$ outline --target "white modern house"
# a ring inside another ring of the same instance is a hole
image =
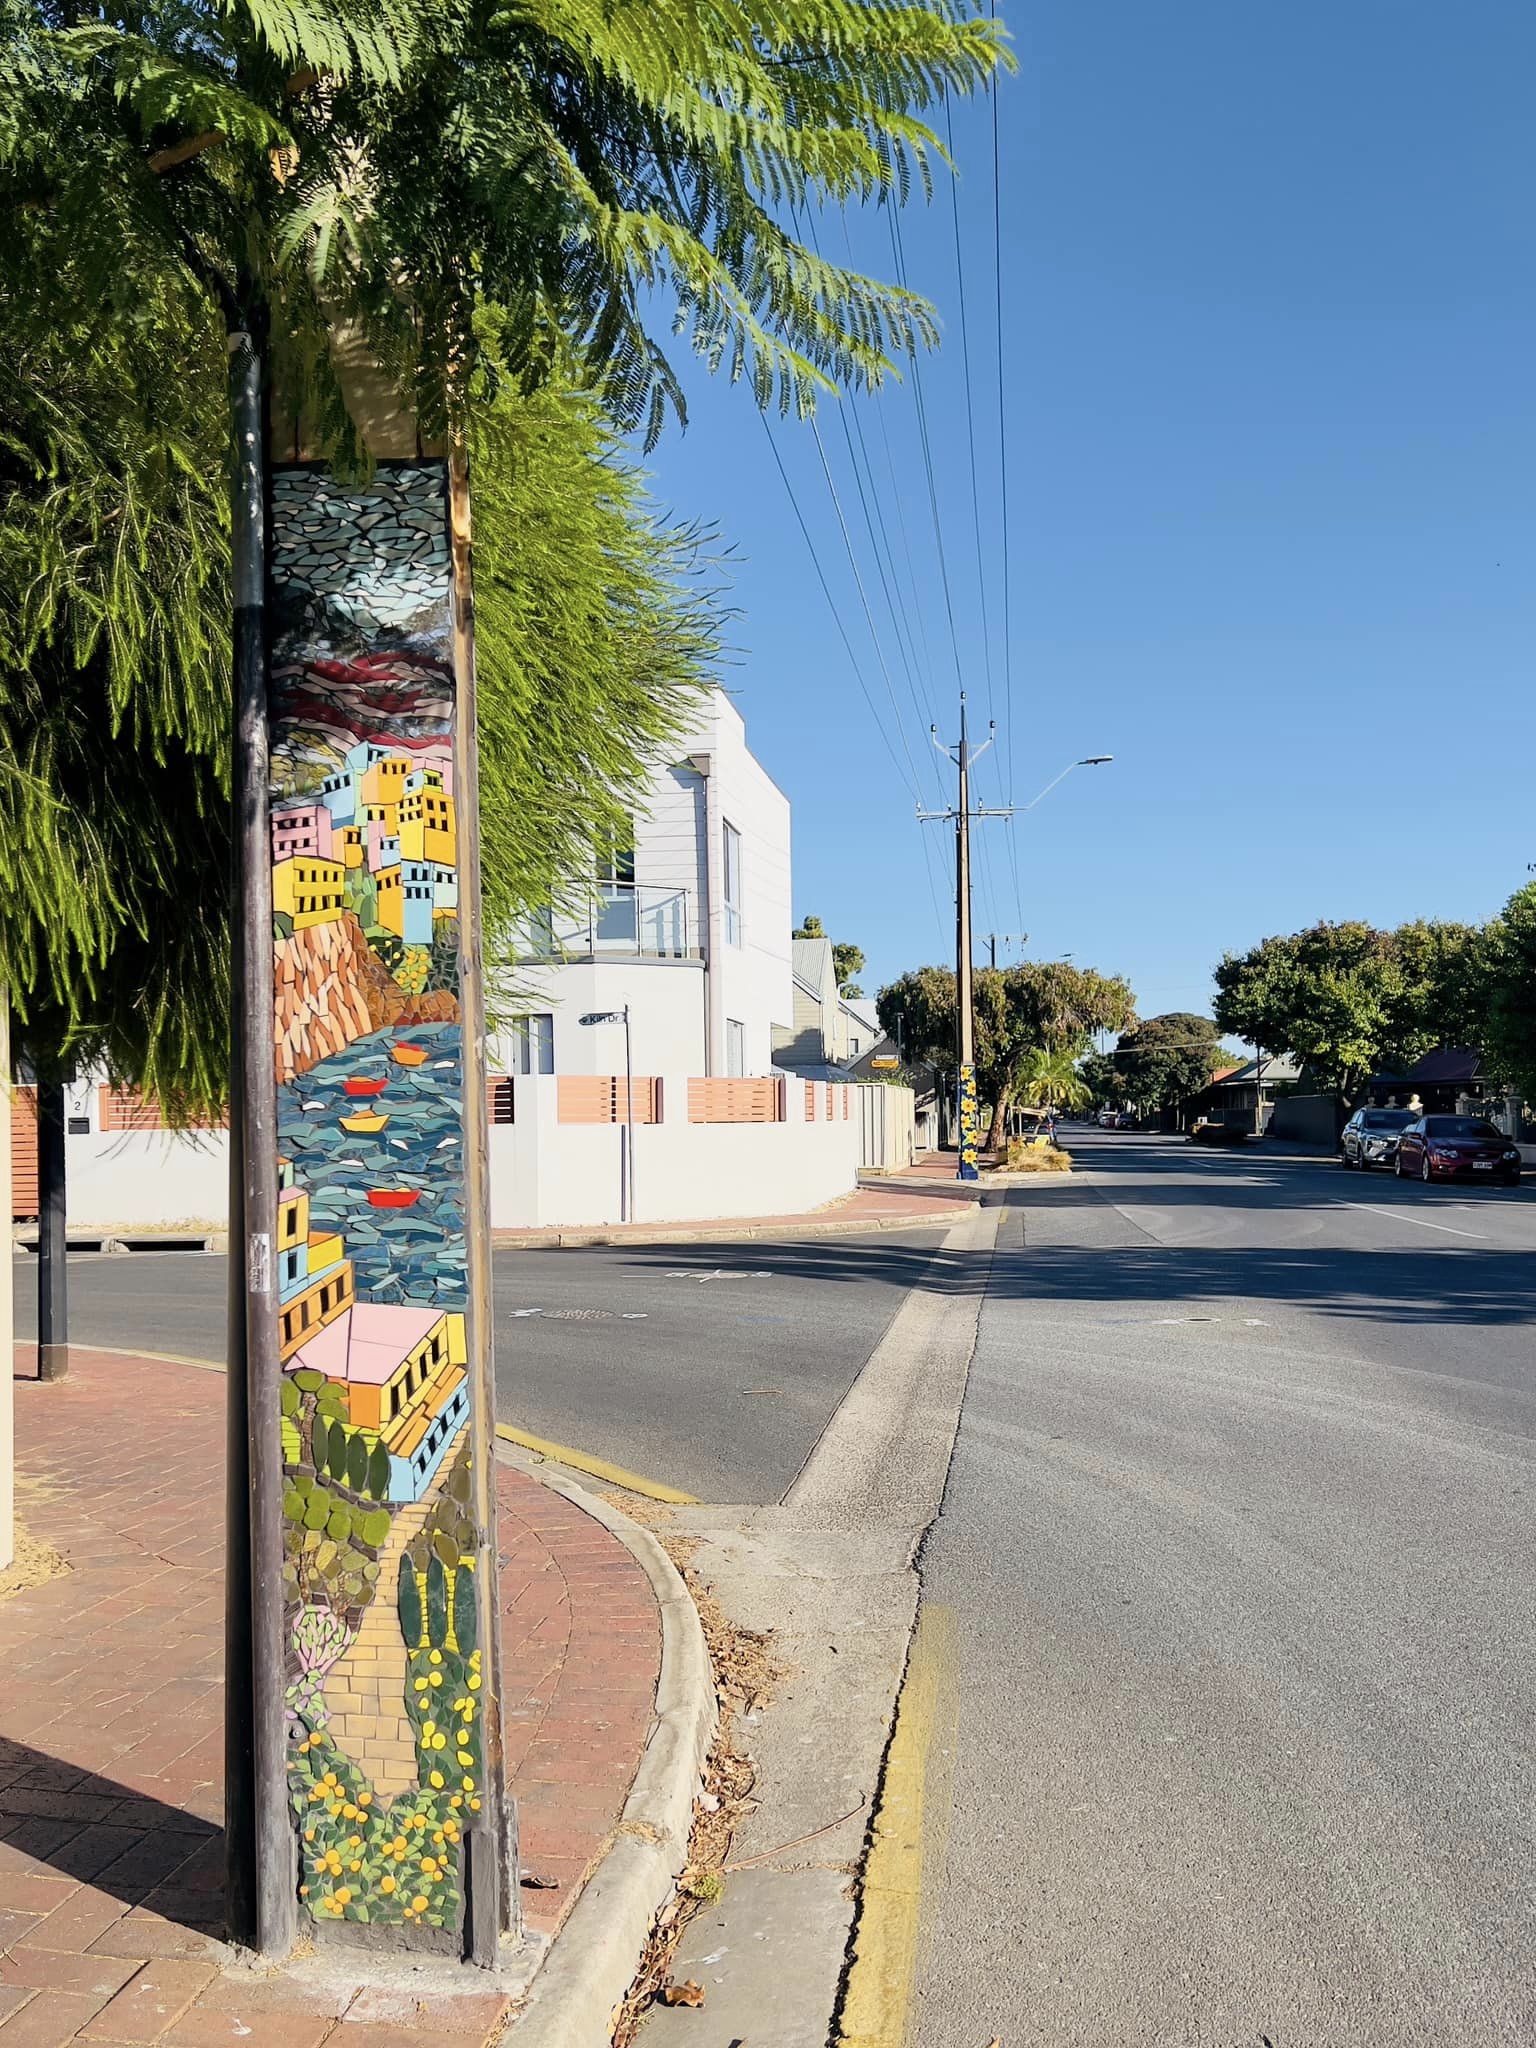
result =
[[[526,1022],[493,1049],[492,1064],[511,1074],[597,1074],[622,1070],[622,1048],[612,1030],[582,1026],[582,1015],[630,1007],[633,1071],[732,1077],[768,1074],[773,1063],[773,1033],[792,1017],[789,802],[747,748],[744,723],[733,702],[717,687],[671,758],[657,766],[628,845],[617,847],[578,888],[576,908],[551,913],[520,934],[525,960],[516,977]]]
[[[796,1018],[789,802],[748,749],[742,714],[718,687],[700,707],[692,728],[655,769],[627,842],[608,851],[558,908],[522,933],[514,1021],[491,1042],[490,1066],[504,1081],[492,1092],[492,1215],[499,1226],[575,1225],[796,1212],[853,1189],[860,1157],[855,1091],[780,1073],[775,1052]]]

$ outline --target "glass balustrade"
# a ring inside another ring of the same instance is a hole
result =
[[[626,957],[679,958],[696,957],[696,924],[689,890],[618,882],[598,883],[586,905],[537,912],[528,919],[523,933],[527,956],[537,958]]]

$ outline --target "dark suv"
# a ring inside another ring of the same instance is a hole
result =
[[[1346,1169],[1357,1168],[1364,1170],[1377,1166],[1387,1167],[1394,1164],[1399,1135],[1416,1120],[1409,1110],[1368,1108],[1356,1111],[1345,1126],[1339,1140],[1341,1163]]]

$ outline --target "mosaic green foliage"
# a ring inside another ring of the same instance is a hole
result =
[[[461,1905],[460,1859],[463,1829],[481,1801],[460,1786],[407,1790],[384,1806],[363,1774],[320,1729],[309,1729],[289,1747],[289,1793],[299,1825],[302,1854],[301,1896],[316,1919],[451,1928],[457,1926]]]
[[[405,1703],[415,1731],[420,1782],[432,1791],[461,1795],[478,1811],[482,1771],[480,1733],[481,1656],[477,1646],[478,1622],[475,1570],[471,1560],[458,1557],[450,1567],[434,1547],[423,1571],[407,1555],[399,1567],[398,1602],[403,1638],[411,1652]]]

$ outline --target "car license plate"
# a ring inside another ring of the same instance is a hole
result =
[[[1491,1172],[1493,1169],[1493,1162],[1484,1160],[1473,1161],[1474,1170]]]

